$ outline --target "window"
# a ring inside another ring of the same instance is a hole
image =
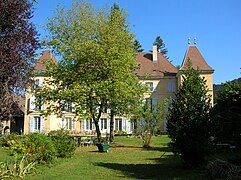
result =
[[[34,117],[34,130],[35,130],[39,131],[40,129],[40,117]]]
[[[93,120],[91,119],[87,119],[83,121],[83,129],[86,130],[91,130],[95,129],[95,127],[93,123]]]
[[[131,131],[135,129],[135,125],[134,122],[130,122],[130,129]]]
[[[43,84],[43,79],[39,78],[41,79],[35,79],[33,85],[32,83],[32,88],[36,89],[40,88]]]
[[[115,121],[115,130],[120,130],[121,132],[122,128],[122,119],[120,118],[116,118]]]
[[[70,102],[64,102],[63,100],[62,105],[62,111],[69,112],[74,112],[75,106],[75,104]]]
[[[176,84],[174,80],[170,80],[169,79],[167,88],[168,92],[176,92]]]
[[[70,117],[66,117],[62,119],[62,128],[66,129],[67,130],[74,130],[75,128],[75,120]]]
[[[147,97],[146,102],[149,103],[151,108],[153,112],[156,112],[157,108],[157,99],[155,98],[148,98]]]
[[[28,110],[31,111],[37,111],[44,110],[44,104],[42,104],[43,100],[41,98],[40,102],[37,102],[43,105],[37,106],[36,105],[36,97],[34,96],[30,96],[30,98],[28,100]]]
[[[107,129],[107,119],[105,118],[101,118],[101,122],[100,120],[101,124],[101,130],[106,129]]]
[[[147,86],[150,92],[153,92],[153,82],[145,82],[145,83]]]
[[[30,126],[30,132],[42,132],[44,127],[44,121],[43,117],[39,116],[31,116],[30,119],[30,123],[29,128]]]

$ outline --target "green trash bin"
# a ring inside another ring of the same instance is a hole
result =
[[[100,144],[96,144],[98,148],[99,152],[108,152],[110,145],[108,144],[104,144],[98,143]]]

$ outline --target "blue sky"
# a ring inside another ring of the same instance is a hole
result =
[[[111,5],[115,2],[117,3],[128,12],[128,20],[131,25],[131,30],[133,31],[145,50],[148,51],[152,48],[152,44],[158,34],[163,39],[168,49],[168,55],[174,65],[181,65],[183,59],[188,46],[188,37],[191,36],[191,43],[196,36],[197,40],[197,45],[205,59],[212,68],[215,69],[213,80],[215,84],[241,77],[241,44],[241,8],[241,0],[89,0],[88,2],[92,3],[97,8],[102,6]],[[37,26],[37,29],[42,35],[46,32],[38,26],[43,25],[47,22],[46,19],[52,17],[57,4],[64,6],[67,8],[71,6],[72,0],[39,0],[35,7],[33,21]]]

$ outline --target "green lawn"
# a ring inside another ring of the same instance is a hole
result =
[[[167,146],[169,140],[166,135],[159,137],[153,137],[152,148],[146,149],[142,149],[142,140],[132,137],[129,138],[125,137],[115,137],[115,142],[111,147],[108,153],[99,153],[96,146],[84,147],[78,148],[74,157],[69,159],[59,159],[52,167],[42,166],[38,168],[36,174],[28,175],[25,179],[43,179],[47,180],[52,179],[60,179],[64,180],[71,179],[93,179],[97,180],[102,179],[174,179],[203,179],[204,170],[187,170],[182,168],[180,159],[172,154]]]

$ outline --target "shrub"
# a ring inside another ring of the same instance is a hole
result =
[[[2,146],[9,147],[14,144],[22,138],[22,136],[21,136],[16,133],[13,133],[7,136],[2,136],[0,139],[0,143]]]
[[[13,155],[24,155],[29,154],[29,161],[32,162],[36,161],[39,163],[51,163],[57,157],[57,153],[53,142],[48,136],[41,134],[37,133],[33,133],[33,134],[24,135],[22,139],[18,141],[10,147],[10,150]]]
[[[73,155],[76,148],[74,140],[68,135],[66,131],[62,130],[58,130],[56,131],[52,131],[48,134],[50,138],[51,138],[54,143],[57,153],[57,157],[71,157]]]

